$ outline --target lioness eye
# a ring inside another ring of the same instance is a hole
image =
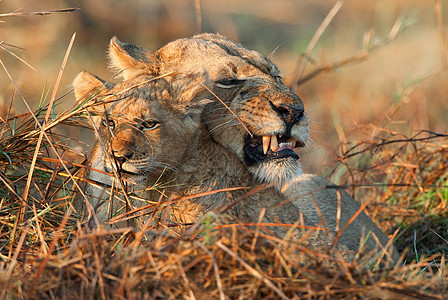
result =
[[[217,81],[216,82],[216,86],[222,88],[232,88],[241,84],[245,81],[244,80],[238,79],[228,78],[224,78],[226,79],[221,79]]]
[[[115,122],[113,120],[109,119],[107,120],[103,120],[103,126],[108,127],[112,130],[116,129],[115,128]]]
[[[142,130],[151,130],[157,128],[159,126],[159,122],[152,120],[147,120],[142,123],[140,127],[141,127]]]

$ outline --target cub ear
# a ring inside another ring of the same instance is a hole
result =
[[[207,73],[194,73],[189,75],[181,74],[173,75],[172,82],[172,86],[175,93],[176,97],[170,101],[170,105],[183,113],[185,125],[190,126],[198,127],[201,120],[201,115],[203,110],[206,105],[213,102],[213,95],[207,87],[211,84]]]
[[[73,82],[73,85],[76,98],[79,101],[83,101],[89,97],[94,98],[114,85],[110,83],[107,83],[103,80],[87,71],[81,71],[76,77]]]
[[[153,53],[150,52],[143,48],[130,44],[120,42],[117,37],[113,37],[110,42],[108,53],[111,68],[121,73],[125,80],[143,73],[151,75],[158,75],[158,60]]]
[[[112,83],[108,83],[96,76],[86,71],[83,71],[77,75],[73,82],[74,90],[77,101],[80,102],[84,101],[89,98],[97,100],[97,97],[100,97],[105,94],[108,90],[114,86]],[[105,107],[104,105],[94,105],[89,108],[89,111],[93,113],[92,118],[92,125],[98,128],[101,118],[100,114],[104,111]]]

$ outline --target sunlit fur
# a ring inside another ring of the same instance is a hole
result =
[[[272,106],[288,105],[298,109],[303,109],[303,104],[300,98],[287,87],[282,82],[278,68],[262,54],[238,44],[223,36],[215,34],[203,34],[190,38],[180,39],[169,43],[156,52],[151,52],[139,47],[122,43],[116,39],[112,39],[109,53],[112,68],[121,72],[126,79],[142,72],[148,72],[154,75],[159,75],[174,72],[190,74],[196,72],[205,73],[210,79],[209,87],[215,95],[214,101],[206,107],[202,116],[203,121],[215,141],[236,155],[254,176],[259,180],[266,183],[282,184],[294,179],[301,174],[300,162],[291,158],[278,163],[262,162],[254,166],[250,166],[246,163],[243,152],[244,138],[247,133],[258,135],[272,135],[285,133],[286,124]],[[307,114],[292,128],[291,137],[305,144],[309,134]],[[242,83],[228,86],[222,83],[222,80],[236,80]]]
[[[297,160],[291,158],[287,158],[279,161],[273,160],[265,162],[253,167],[249,167],[249,171],[258,179],[263,182],[270,183],[274,184],[276,187],[280,187],[285,184],[297,178],[299,178],[303,175],[303,171],[301,165]]]
[[[190,200],[176,201],[176,207],[165,216],[173,217],[178,222],[189,223],[198,221],[203,213],[211,211],[219,212],[225,207],[230,207],[226,212],[235,216],[243,222],[260,222],[260,214],[264,214],[261,221],[266,223],[301,224],[309,226],[327,227],[328,231],[313,232],[314,239],[307,239],[311,247],[328,249],[332,242],[332,237],[351,219],[335,248],[355,253],[363,243],[361,238],[369,236],[364,246],[369,250],[376,250],[376,254],[381,254],[376,237],[384,247],[389,239],[359,208],[356,202],[344,191],[327,187],[332,184],[317,175],[301,174],[300,164],[294,159],[271,161],[262,161],[254,165],[248,165],[243,150],[245,137],[249,135],[278,135],[285,131],[285,123],[271,107],[284,103],[303,109],[302,101],[282,83],[276,67],[260,53],[250,50],[219,35],[205,34],[172,42],[155,52],[150,51],[112,39],[109,51],[112,66],[127,80],[144,75],[158,76],[172,72],[191,74],[195,72],[206,74],[211,80],[207,82],[200,79],[196,81],[198,86],[207,85],[237,116],[236,118],[217,98],[204,109],[198,138],[191,141],[177,171],[175,187],[166,191],[171,198],[186,196]],[[308,124],[306,114],[292,129],[290,135],[295,139],[304,143],[308,140]],[[261,182],[274,183],[279,186],[248,194],[246,188],[214,194],[215,190],[236,187],[258,188]],[[291,236],[290,227],[274,226],[268,230],[280,237]],[[228,87],[221,79],[244,79],[242,83]],[[147,199],[158,202],[159,196],[152,195]],[[293,233],[299,236],[305,230],[297,230]],[[295,181],[281,187],[291,179]],[[359,216],[351,221],[355,212]],[[195,194],[208,192],[199,197]],[[185,151],[181,145],[179,151]]]
[[[203,108],[209,101],[203,97],[206,90],[195,82],[193,78],[179,75],[166,78],[155,79],[144,73],[116,85],[108,84],[88,72],[81,72],[74,81],[75,93],[79,101],[87,101],[88,110],[92,117],[92,124],[99,134],[97,142],[93,149],[89,159],[90,166],[94,169],[88,174],[88,179],[101,185],[89,184],[86,189],[86,193],[100,220],[104,221],[124,205],[102,205],[109,202],[110,192],[109,187],[114,184],[117,188],[121,187],[116,175],[120,176],[124,184],[128,186],[127,191],[131,192],[145,189],[148,181],[154,183],[162,177],[167,176],[171,178],[176,176],[179,163],[188,147],[189,141],[196,136],[200,123],[200,115]],[[145,122],[154,126],[142,127]],[[206,80],[197,75],[195,80]],[[110,175],[95,170],[108,172]]]

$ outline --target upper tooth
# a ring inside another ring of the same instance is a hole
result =
[[[263,151],[265,155],[266,154],[269,148],[269,146],[271,138],[270,136],[262,136]]]
[[[278,145],[277,136],[275,135],[271,137],[271,150],[274,152],[276,152],[278,148]]]

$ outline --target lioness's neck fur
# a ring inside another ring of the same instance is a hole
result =
[[[390,249],[384,253],[384,259],[395,261],[398,257],[398,253],[394,248],[387,237],[362,210],[357,217],[345,228],[348,222],[360,208],[345,190],[336,189],[329,181],[315,175],[305,174],[279,191],[277,187],[269,187],[245,197],[246,193],[264,184],[257,180],[245,169],[234,155],[213,140],[204,126],[196,144],[189,145],[195,150],[188,153],[183,159],[177,180],[180,185],[169,195],[174,198],[193,195],[199,193],[234,187],[248,187],[249,190],[241,190],[222,192],[201,197],[182,203],[182,208],[178,215],[174,213],[178,219],[188,223],[197,221],[202,213],[213,210],[219,213],[219,209],[228,206],[244,197],[238,204],[230,208],[227,212],[244,222],[258,222],[261,211],[266,208],[262,223],[295,224],[322,228],[330,230],[320,232],[318,240],[311,239],[313,245],[320,247],[329,247],[341,231],[336,248],[340,250],[350,250],[354,253],[360,249],[382,253],[381,245]],[[279,236],[283,238],[289,229],[280,226],[276,227],[268,226],[269,230]],[[302,235],[304,230],[300,230],[295,233]],[[187,214],[191,219],[181,219]]]

